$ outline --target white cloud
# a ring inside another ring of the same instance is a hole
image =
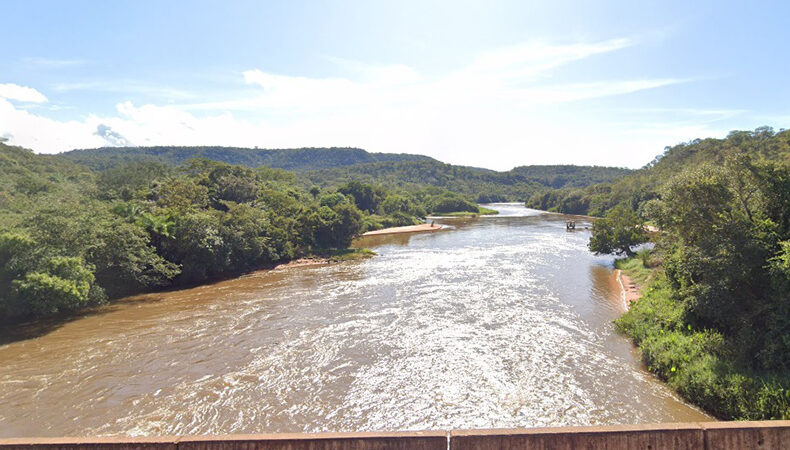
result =
[[[131,80],[96,80],[92,81],[70,82],[55,83],[51,88],[56,92],[68,92],[81,91],[102,92],[120,94],[139,94],[169,100],[178,100],[183,101],[193,98],[194,94],[184,90],[171,88],[164,86],[156,86]]]
[[[581,42],[566,44],[556,44],[540,40],[532,41],[492,51],[478,57],[467,70],[471,72],[490,73],[509,78],[522,78],[535,75],[574,61],[584,59],[597,54],[605,53],[625,48],[634,45],[634,40],[621,38],[593,43]]]
[[[661,135],[647,127],[644,134],[621,133],[608,118],[578,107],[578,102],[668,86],[689,81],[677,78],[594,80],[572,83],[552,82],[551,76],[562,65],[634,45],[630,39],[616,39],[598,42],[559,44],[535,41],[483,54],[456,70],[440,75],[425,75],[406,65],[377,65],[334,59],[347,73],[347,77],[315,78],[275,74],[254,68],[240,74],[249,87],[247,95],[215,101],[160,105],[152,104],[135,105],[128,100],[117,105],[117,114],[104,117],[89,116],[79,121],[56,121],[32,114],[0,100],[0,134],[12,134],[14,143],[47,152],[106,145],[108,135],[111,143],[132,142],[138,145],[219,145],[277,147],[326,146],[357,146],[373,151],[423,153],[444,161],[500,169],[525,164],[568,163],[643,166],[668,143],[714,134],[720,130],[690,129],[683,123],[668,124]],[[97,134],[97,129],[113,132]]]
[[[262,88],[259,94],[241,99],[180,105],[183,110],[226,110],[275,112],[288,115],[293,112],[308,113],[338,113],[357,108],[368,111],[382,111],[398,107],[405,107],[412,110],[428,108],[455,109],[459,107],[478,107],[506,100],[516,105],[566,102],[629,93],[684,82],[678,79],[615,80],[570,84],[537,84],[540,75],[565,64],[597,54],[620,49],[633,44],[629,39],[617,39],[593,44],[584,43],[553,45],[538,41],[498,50],[480,56],[465,67],[438,77],[425,77],[406,65],[375,66],[368,64],[334,58],[330,59],[357,76],[348,78],[313,78],[279,75],[256,69],[243,71],[244,82]]]
[[[47,153],[74,148],[86,148],[104,146],[104,142],[100,137],[93,135],[99,122],[92,116],[82,121],[73,120],[69,121],[60,121],[33,114],[25,110],[16,108],[12,103],[0,97],[0,135],[11,135],[10,144],[17,145]]]
[[[41,93],[35,89],[10,83],[5,84],[0,84],[0,97],[10,100],[33,103],[43,103],[47,101],[47,98]]]
[[[22,63],[31,66],[41,69],[61,69],[84,65],[87,61],[79,59],[58,59],[39,57],[27,57],[22,59]]]

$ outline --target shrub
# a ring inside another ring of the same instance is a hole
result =
[[[94,277],[91,271],[84,266],[81,259],[72,257],[53,257],[48,261],[45,271],[28,273],[20,280],[15,280],[12,284],[16,307],[35,316],[42,316],[76,310],[90,304],[92,299],[91,293]]]

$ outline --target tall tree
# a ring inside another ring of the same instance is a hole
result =
[[[589,242],[589,249],[597,254],[609,254],[634,256],[633,247],[648,241],[647,232],[642,218],[626,205],[620,205],[608,212],[605,218],[599,219],[595,222],[593,232]]]

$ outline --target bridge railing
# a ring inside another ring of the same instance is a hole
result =
[[[0,450],[271,450],[512,450],[551,449],[647,449],[651,450],[668,449],[790,449],[790,421],[765,421],[761,422],[716,422],[547,428],[468,430],[376,433],[317,433],[198,436],[71,438],[22,438],[0,439]]]

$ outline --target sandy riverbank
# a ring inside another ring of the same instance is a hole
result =
[[[363,236],[369,236],[391,234],[409,233],[418,232],[431,232],[440,230],[444,227],[440,225],[424,223],[426,224],[387,228],[364,233]]]
[[[636,284],[630,277],[624,274],[622,270],[616,268],[615,272],[615,276],[621,290],[621,298],[626,310],[630,308],[631,303],[638,300],[641,296],[641,287]]]

